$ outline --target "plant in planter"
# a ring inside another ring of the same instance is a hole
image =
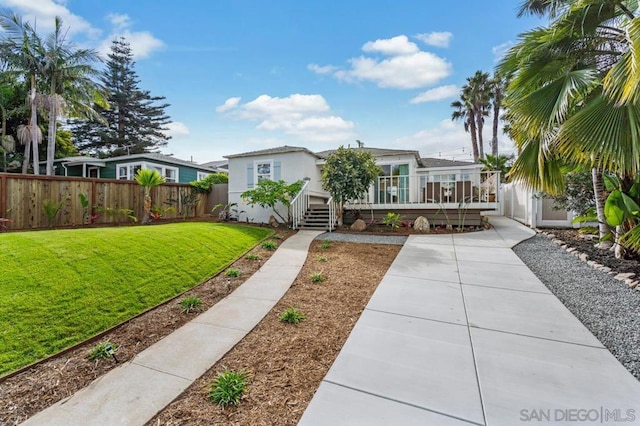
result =
[[[399,213],[388,212],[383,219],[383,223],[394,230],[398,228],[400,228],[399,227],[401,223],[401,217]]]

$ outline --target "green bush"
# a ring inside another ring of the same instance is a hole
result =
[[[230,268],[225,272],[225,276],[230,277],[238,277],[241,275],[241,271],[239,269],[235,268]]]
[[[324,256],[319,256],[318,259],[318,261],[323,262],[328,262],[328,257]]]
[[[297,324],[304,320],[307,316],[293,307],[290,307],[282,313],[279,317],[281,321],[286,322],[292,324]]]
[[[264,249],[271,250],[275,250],[277,247],[277,243],[273,241],[264,241],[261,246]]]
[[[387,226],[392,227],[390,228],[395,229],[399,228],[401,221],[401,217],[399,213],[388,212],[383,219],[383,223]]]
[[[247,388],[247,382],[248,378],[246,373],[244,370],[234,371],[226,369],[223,372],[218,374],[216,378],[212,383],[209,395],[212,402],[216,403],[223,408],[229,405],[237,405],[240,401],[245,393]]]
[[[199,311],[202,304],[202,302],[200,298],[196,296],[188,296],[181,300],[179,304],[182,308],[182,313],[188,313],[196,311]]]
[[[89,353],[88,358],[90,360],[94,360],[107,358],[111,357],[113,353],[117,350],[117,346],[109,341],[104,341],[93,348],[91,352]]]
[[[259,255],[252,253],[251,253],[246,256],[246,259],[251,260],[259,260],[261,259]]]
[[[189,184],[194,188],[195,192],[200,193],[209,193],[215,184],[228,183],[228,175],[223,173],[214,173],[206,176],[205,178],[198,181],[193,181]]]
[[[331,241],[327,240],[323,240],[321,244],[321,248],[324,249],[329,249],[331,246]]]
[[[321,273],[315,273],[311,275],[311,281],[314,283],[318,283],[322,282],[326,280],[326,277]]]

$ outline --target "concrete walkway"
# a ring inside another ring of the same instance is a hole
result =
[[[173,400],[206,371],[249,332],[273,307],[286,292],[297,276],[305,261],[310,243],[321,232],[301,231],[286,240],[267,262],[252,276],[231,294],[204,313],[136,356],[133,360],[109,372],[69,398],[65,399],[27,420],[24,425],[62,425],[66,426],[107,425],[143,425]]]
[[[386,274],[301,419],[300,425],[445,425],[590,424],[640,424],[640,384],[527,268],[511,249],[517,243],[532,236],[533,231],[509,219],[492,216],[493,230],[468,234],[411,236]]]

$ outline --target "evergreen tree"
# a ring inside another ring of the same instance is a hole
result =
[[[100,79],[106,91],[109,109],[96,108],[106,120],[107,125],[94,122],[74,122],[73,127],[75,143],[81,153],[97,154],[104,157],[151,152],[166,144],[171,137],[165,134],[165,126],[171,119],[163,112],[169,104],[159,102],[164,101],[165,97],[151,96],[150,92],[139,88],[139,80],[134,68],[135,64],[129,43],[122,37],[113,41],[106,65]]]

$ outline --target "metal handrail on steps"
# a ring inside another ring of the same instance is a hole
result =
[[[306,179],[303,186],[301,189],[291,202],[290,207],[292,215],[292,229],[298,229],[301,221],[307,211],[309,207],[309,193],[308,186],[310,181]]]

